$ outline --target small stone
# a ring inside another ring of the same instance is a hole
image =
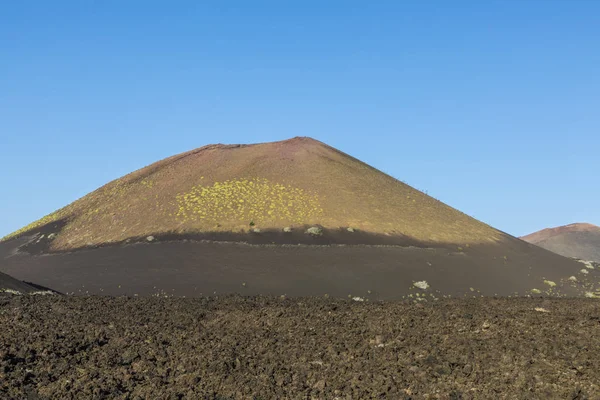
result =
[[[292,228],[290,227],[284,227],[283,230],[283,232],[288,233],[292,232]]]
[[[348,227],[347,230],[347,231],[351,233],[355,232],[355,231],[352,227]]]
[[[151,242],[155,240],[154,236],[149,236],[145,239],[149,242]]]
[[[311,235],[314,236],[320,236],[324,233],[323,232],[322,228],[318,227],[311,227],[307,229],[306,233]]]
[[[429,287],[429,284],[425,281],[417,281],[419,282],[414,282],[413,285],[414,286],[420,289],[425,290]]]
[[[326,386],[326,381],[324,380],[320,380],[312,386],[314,387],[312,388],[319,390],[324,390]]]
[[[470,364],[466,364],[462,369],[463,374],[467,375],[471,374],[471,373],[473,369],[471,365]]]

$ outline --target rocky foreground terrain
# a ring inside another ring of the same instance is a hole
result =
[[[429,303],[345,301],[322,298],[234,297],[212,298],[151,298],[48,296],[23,296],[0,294],[0,399],[433,399],[600,399],[600,302],[595,299],[501,298],[442,299]]]

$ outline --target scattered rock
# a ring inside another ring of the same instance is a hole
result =
[[[155,240],[155,237],[153,236],[149,236],[145,239],[149,242],[151,242]]]
[[[326,381],[324,380],[319,380],[318,382],[314,384],[313,388],[321,391],[325,389],[326,385]]]
[[[43,296],[48,295],[53,295],[56,293],[50,290],[46,290],[44,291],[35,291],[30,293],[30,295],[39,295]]]
[[[283,230],[283,232],[288,233],[292,232],[292,228],[290,227],[284,227]]]
[[[429,284],[425,281],[417,281],[419,282],[414,282],[413,285],[414,286],[420,289],[425,290],[429,287]]]
[[[356,231],[351,227],[349,227],[348,226],[347,231],[352,233]]]
[[[57,234],[56,233],[52,233],[48,235],[47,238],[49,240],[54,240],[56,238]]]
[[[306,234],[308,234],[314,236],[320,236],[324,233],[323,232],[322,228],[318,227],[311,227],[307,229]]]
[[[584,266],[588,269],[595,269],[594,264],[597,264],[592,261],[590,261],[577,259],[575,260],[581,263],[585,265]]]
[[[468,375],[470,375],[473,370],[473,368],[471,364],[465,364],[462,369],[463,374]]]
[[[0,289],[0,293],[5,293],[15,295],[21,295],[23,294],[19,291],[7,288],[3,289]]]

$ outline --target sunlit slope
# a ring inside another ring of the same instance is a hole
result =
[[[545,229],[520,238],[536,245],[564,256],[571,257],[598,262],[600,262],[600,227],[586,223],[575,223],[573,224]]]
[[[66,225],[53,237],[52,250],[63,250],[165,233],[232,232],[305,227],[311,224],[333,229],[349,227],[371,233],[392,236],[404,236],[427,243],[454,243],[459,244],[492,243],[500,239],[504,234],[319,141],[300,137],[284,141],[251,145],[211,145],[165,159],[113,181],[58,211],[14,233],[6,238],[29,232],[53,221],[64,221]]]

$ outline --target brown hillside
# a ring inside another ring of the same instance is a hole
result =
[[[547,239],[551,237],[559,235],[570,232],[600,232],[600,227],[592,224],[586,223],[575,223],[567,225],[551,228],[547,228],[521,237],[521,239],[534,244]]]
[[[600,262],[600,227],[591,224],[583,223],[576,223],[563,226],[545,229],[520,238],[526,241],[561,255],[569,257],[574,257],[585,260]]]
[[[263,232],[291,227],[296,234],[315,224],[351,237],[347,227],[370,237],[395,238],[410,242],[432,244],[489,244],[497,242],[506,235],[436,200],[342,152],[312,138],[298,137],[289,140],[251,145],[210,145],[162,160],[109,183],[69,205],[4,238],[8,239],[27,232],[31,233],[51,223],[59,227],[51,237],[51,250],[65,250],[124,241],[133,238],[144,238],[150,235],[184,234],[235,234],[236,239],[244,240],[244,236],[257,235],[254,230]]]

